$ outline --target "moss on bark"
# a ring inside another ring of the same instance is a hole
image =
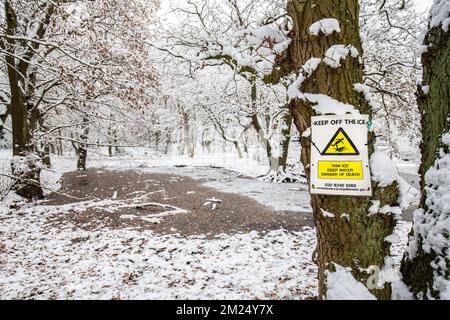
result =
[[[446,32],[440,27],[436,27],[429,30],[425,39],[425,44],[428,48],[422,57],[423,69],[423,83],[418,89],[417,97],[419,108],[422,114],[422,129],[423,140],[421,145],[422,161],[420,172],[422,178],[421,189],[422,193],[421,208],[427,211],[425,186],[424,182],[426,173],[435,162],[441,147],[442,133],[449,132],[450,106],[450,32]],[[438,293],[433,289],[434,275],[434,270],[430,264],[437,258],[434,252],[427,253],[422,249],[422,236],[413,234],[411,241],[418,241],[413,245],[418,247],[415,257],[410,257],[406,254],[402,262],[401,271],[405,282],[416,297],[421,298],[427,298],[428,293],[438,299]],[[439,214],[431,212],[431,214]]]
[[[385,257],[390,255],[390,246],[384,239],[393,232],[395,221],[393,216],[377,214],[369,217],[369,209],[372,205],[371,200],[380,200],[382,205],[395,205],[397,198],[397,185],[392,185],[383,189],[374,186],[374,197],[322,196],[312,195],[311,201],[317,230],[318,244],[315,259],[319,267],[319,298],[326,298],[326,280],[328,271],[334,271],[334,264],[352,268],[352,275],[366,286],[370,274],[362,270],[374,266],[383,267]],[[312,58],[324,58],[327,49],[334,45],[353,45],[362,56],[362,49],[359,31],[359,4],[357,0],[336,1],[332,0],[315,1],[311,0],[293,0],[288,3],[288,14],[293,18],[294,28],[291,34],[292,41],[287,53],[281,62],[284,67],[276,71],[286,74],[299,71],[306,61]],[[310,93],[327,95],[339,101],[352,105],[363,114],[371,114],[371,109],[363,97],[354,90],[354,84],[363,82],[363,66],[361,59],[349,57],[341,62],[341,67],[334,69],[323,63],[318,68],[301,86],[300,91]],[[311,116],[316,115],[310,103],[296,98],[290,105],[295,124],[301,133],[311,127]],[[309,26],[323,18],[335,18],[340,22],[341,32],[330,35],[313,36],[308,33]],[[311,145],[309,140],[303,138],[301,159],[309,180]],[[381,289],[370,289],[371,293],[379,299],[391,299],[391,285],[386,285]],[[321,209],[334,213],[334,218],[324,217]],[[282,75],[276,74],[267,78],[272,80]],[[369,145],[370,153],[373,152],[373,145]]]

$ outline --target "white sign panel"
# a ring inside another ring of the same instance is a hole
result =
[[[311,194],[336,195],[361,196],[371,196],[372,192],[368,153],[368,127],[369,115],[346,115],[344,116],[318,116],[312,117],[311,136],[312,143],[311,150]]]

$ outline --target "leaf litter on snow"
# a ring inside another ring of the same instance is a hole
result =
[[[3,206],[0,215],[2,222],[0,229],[2,248],[0,252],[0,283],[2,299],[111,299],[119,297],[123,299],[301,299],[316,296],[316,266],[310,261],[315,245],[315,232],[308,227],[298,232],[288,232],[282,229],[263,233],[253,232],[230,235],[223,234],[210,239],[201,236],[181,237],[177,235],[160,235],[150,231],[139,231],[132,228],[87,230],[80,229],[68,222],[63,227],[46,223],[53,215],[65,215],[65,210],[24,209],[23,214],[10,214],[10,210]]]

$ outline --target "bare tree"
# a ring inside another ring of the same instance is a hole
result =
[[[150,63],[144,58],[148,56],[149,27],[144,24],[149,23],[158,5],[158,1],[126,1],[118,0],[105,2],[85,1],[47,1],[7,0],[5,4],[0,39],[0,48],[4,54],[9,88],[9,99],[4,117],[11,115],[15,158],[12,164],[17,180],[17,193],[29,197],[42,196],[42,190],[39,185],[40,159],[34,155],[41,155],[43,161],[48,161],[48,151],[52,142],[63,139],[61,132],[72,128],[85,127],[87,119],[96,133],[109,139],[106,127],[110,120],[109,113],[119,110],[117,101],[136,110],[146,108],[151,102],[151,91],[156,87],[156,76]],[[70,115],[74,123],[61,125],[60,117]],[[102,112],[92,112],[100,107],[104,108]]]

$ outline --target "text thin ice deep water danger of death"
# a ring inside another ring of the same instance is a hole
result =
[[[344,116],[318,116],[312,117],[311,136],[312,141],[311,158],[311,194],[336,195],[361,196],[372,196],[372,191],[368,152],[368,129],[369,115],[346,115]]]

